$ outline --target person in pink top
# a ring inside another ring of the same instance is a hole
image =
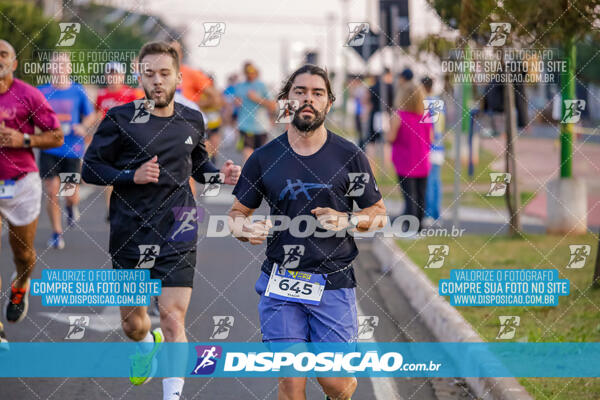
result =
[[[430,169],[429,157],[432,129],[431,123],[422,122],[424,110],[424,95],[420,86],[415,85],[411,80],[399,85],[394,104],[395,111],[391,118],[389,131],[386,138],[392,149],[392,161],[399,179],[399,184],[405,200],[405,214],[415,216],[418,220],[420,226],[424,216],[425,206],[425,198],[427,179]]]
[[[40,213],[42,188],[40,179],[32,148],[48,149],[61,146],[63,142],[63,134],[57,117],[41,92],[28,84],[13,77],[17,66],[15,49],[6,41],[0,39],[0,216],[8,220],[9,232],[9,242],[13,253],[16,270],[12,280],[9,300],[6,305],[5,313],[7,321],[15,323],[20,321],[27,315],[29,280],[35,264],[36,256],[34,241],[38,219]],[[0,345],[7,340],[1,323],[0,323]],[[41,133],[35,134],[36,126]]]

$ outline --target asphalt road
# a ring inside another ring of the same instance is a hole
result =
[[[232,238],[203,238],[198,242],[198,259],[191,302],[187,315],[186,328],[189,341],[208,342],[213,330],[213,316],[234,316],[234,325],[225,341],[238,342],[255,342],[261,340],[257,308],[258,297],[254,289],[265,248],[242,243]],[[433,336],[421,322],[417,313],[388,278],[381,272],[366,240],[362,239],[359,244],[361,250],[356,269],[358,281],[357,296],[360,315],[377,316],[379,320],[372,341],[434,341]],[[55,268],[110,268],[110,259],[107,252],[108,230],[103,194],[99,188],[88,186],[88,194],[80,207],[82,214],[80,222],[73,228],[65,231],[66,248],[62,251],[47,249],[46,242],[50,234],[48,219],[43,209],[35,244],[39,257],[33,277],[40,278],[42,269]],[[81,341],[128,341],[121,330],[117,308],[113,307],[47,307],[42,305],[39,297],[30,297],[30,310],[27,318],[19,324],[5,324],[7,336],[11,342],[63,342],[69,330],[69,315],[88,315],[91,321]],[[0,379],[0,400],[50,399],[162,399],[162,384],[160,378],[140,387],[131,386],[128,379],[68,378],[41,379],[37,378]],[[451,379],[375,379],[361,378],[353,399],[433,399],[472,398],[462,382]],[[277,399],[276,378],[225,379],[213,378],[186,379],[182,399]],[[4,228],[1,257],[2,305],[6,301],[8,280],[14,268]],[[230,198],[226,195],[215,201],[203,204],[207,214],[224,214],[228,209]],[[316,380],[310,379],[307,388],[307,399],[324,399]],[[153,317],[153,326],[157,326],[157,318]],[[43,354],[38,361],[43,363]]]

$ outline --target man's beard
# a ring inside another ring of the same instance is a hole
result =
[[[167,92],[167,91],[163,89],[163,93],[164,92],[166,96],[164,101],[157,101],[152,97],[153,91],[148,91],[144,86],[144,90],[146,98],[146,99],[155,101],[154,106],[156,108],[162,108],[166,107],[170,104],[174,97],[175,92],[175,88],[171,91]]]
[[[11,72],[9,65],[0,64],[0,78],[3,78]]]
[[[308,104],[306,104],[298,109],[295,113],[291,123],[300,132],[302,136],[309,136],[308,134],[314,131],[318,128],[325,122],[326,112],[318,112],[315,108]],[[300,116],[300,113],[306,108],[310,109],[314,114],[313,119],[305,119]]]

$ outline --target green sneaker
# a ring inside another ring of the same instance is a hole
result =
[[[164,337],[161,328],[155,328],[152,332],[154,339],[154,348],[148,353],[142,353],[140,352],[130,357],[131,362],[130,365],[130,382],[134,385],[141,385],[149,382],[156,371],[157,367],[157,362],[155,357],[164,341]]]
[[[8,351],[10,348],[9,343],[6,337],[6,334],[5,334],[3,325],[0,321],[0,350],[3,351]]]

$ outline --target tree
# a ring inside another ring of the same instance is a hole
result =
[[[519,0],[504,0],[502,9],[505,17],[515,19],[514,32],[528,44],[547,46],[559,45],[567,62],[567,71],[561,77],[561,91],[564,116],[565,100],[575,100],[576,59],[576,43],[583,40],[598,28],[598,19],[600,15],[600,0],[538,0],[535,6],[523,7],[523,2]],[[573,124],[562,124],[560,138],[561,148],[560,178],[570,178],[572,174],[572,162]],[[596,52],[593,57],[598,56]]]
[[[428,0],[443,20],[452,27],[459,29],[462,39],[458,45],[468,50],[463,54],[470,54],[468,49],[470,45],[481,47],[486,45],[491,33],[490,28],[490,22],[498,22],[503,21],[502,2],[493,0]],[[516,124],[514,90],[512,82],[505,82],[504,86],[506,137],[506,171],[512,175],[506,191],[505,196],[509,217],[509,234],[514,235],[518,234],[521,229],[519,214],[519,195],[517,181],[516,158],[516,139],[517,131]],[[463,133],[467,130],[469,114],[468,103],[470,92],[470,86],[463,84],[463,104],[462,121]]]
[[[600,0],[541,0],[536,3],[536,7],[523,7],[519,0],[505,0],[502,4],[508,18],[517,14],[515,32],[528,46],[542,46],[546,48],[558,47],[561,51],[561,57],[566,63],[566,71],[561,71],[560,79],[562,118],[573,115],[573,110],[580,107],[582,103],[570,101],[575,100],[575,84],[583,75],[581,70],[577,71],[577,43],[585,44],[590,42],[597,42],[599,38],[598,32],[600,12]],[[574,132],[574,123],[570,120],[560,122],[560,178],[549,183],[548,190],[552,198],[548,209],[547,230],[556,233],[583,233],[586,229],[587,205],[585,183],[573,177],[572,168]],[[595,52],[585,62],[584,66],[598,64],[596,59],[599,53]],[[586,46],[581,46],[584,51]]]
[[[593,278],[592,287],[598,289],[600,289],[600,233],[599,231],[598,238],[599,236],[595,265]]]
[[[24,74],[23,69],[26,62],[34,60],[34,52],[47,49],[54,47],[58,38],[58,31],[54,29],[49,18],[44,17],[41,9],[30,3],[10,2],[0,1],[0,38],[4,39],[10,42],[15,49],[19,63],[16,75],[20,78],[34,85],[37,74]]]
[[[590,60],[595,60],[600,50],[600,45],[598,42],[598,38],[593,35],[588,34],[580,40],[577,41],[576,50],[576,64],[578,67],[577,73],[581,78],[582,81],[587,82],[592,82],[596,84],[600,84],[600,63],[596,62],[587,62]]]

